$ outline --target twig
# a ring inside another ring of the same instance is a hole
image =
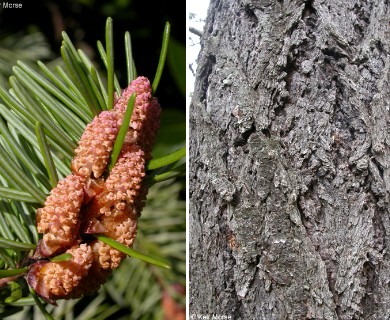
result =
[[[189,27],[189,31],[194,34],[200,37],[202,37],[203,33],[203,32],[193,27]]]

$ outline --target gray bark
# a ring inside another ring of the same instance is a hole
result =
[[[211,0],[203,35],[194,94],[190,110],[190,182],[189,239],[190,316],[228,316],[237,319],[390,319],[390,222],[389,218],[390,166],[389,14],[389,2],[382,0],[277,1],[273,0]]]

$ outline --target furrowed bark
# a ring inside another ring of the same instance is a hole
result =
[[[385,319],[390,317],[390,260],[388,252],[390,226],[388,205],[390,187],[389,128],[389,1],[254,1],[212,0],[202,38],[202,51],[199,57],[196,84],[190,111],[190,244],[190,314],[225,314],[237,319]]]

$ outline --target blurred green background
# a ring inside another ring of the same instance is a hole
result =
[[[33,65],[38,59],[50,66],[61,64],[60,51],[62,39],[61,32],[65,30],[76,47],[86,52],[104,75],[104,67],[97,50],[96,44],[99,39],[105,45],[105,26],[107,17],[113,17],[115,69],[120,83],[123,88],[127,86],[125,61],[124,35],[127,30],[131,35],[134,58],[138,74],[146,76],[152,81],[156,72],[165,22],[169,21],[171,25],[171,35],[167,62],[156,94],[163,109],[161,127],[154,151],[154,156],[161,156],[184,146],[186,130],[185,121],[185,52],[186,18],[184,1],[139,1],[123,0],[105,1],[83,0],[63,0],[59,1],[41,0],[29,1],[21,0],[22,9],[0,8],[0,86],[8,87],[8,79],[17,60],[21,60]],[[154,185],[150,192],[147,205],[139,221],[140,227],[138,241],[141,245],[141,250],[166,258],[172,265],[172,271],[166,271],[132,259],[126,259],[119,269],[114,272],[111,281],[94,296],[72,301],[60,301],[57,308],[47,306],[56,319],[178,319],[183,319],[185,276],[185,177]],[[9,319],[45,319],[36,307],[0,306],[0,318]]]

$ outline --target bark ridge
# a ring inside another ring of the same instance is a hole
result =
[[[390,187],[389,40],[389,1],[339,1],[302,1],[212,0],[203,36],[194,95],[190,110],[190,190],[189,239],[190,259],[190,314],[230,315],[235,319],[388,319],[390,315],[390,259],[388,251],[390,227],[388,204]]]

